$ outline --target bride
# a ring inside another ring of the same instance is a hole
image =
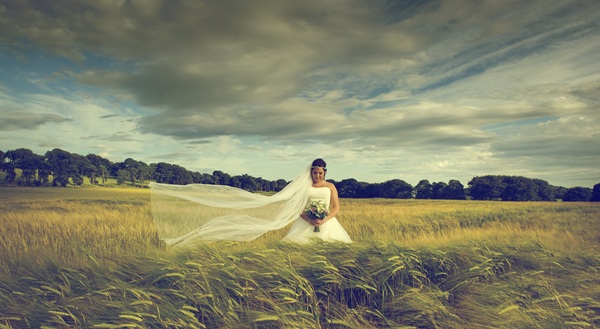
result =
[[[325,181],[326,163],[321,159],[315,159],[310,166],[293,180],[282,191],[270,196],[257,194],[229,186],[202,184],[178,185],[150,183],[153,219],[160,237],[167,244],[173,246],[189,246],[199,242],[219,240],[250,241],[270,231],[281,229],[294,222],[282,241],[300,243],[307,243],[314,239],[349,243],[353,241],[335,217],[340,208],[337,191],[333,184]],[[319,200],[328,213],[321,219],[311,219],[306,211],[307,207]]]
[[[325,218],[321,219],[312,219],[304,212],[296,219],[289,232],[283,239],[285,241],[301,243],[306,243],[315,238],[327,241],[339,241],[349,243],[352,241],[347,233],[335,216],[340,210],[337,188],[332,183],[325,181],[325,175],[327,171],[325,160],[319,159],[315,159],[311,166],[311,172],[312,184],[310,188],[307,205],[309,205],[316,201],[321,201],[329,211]]]

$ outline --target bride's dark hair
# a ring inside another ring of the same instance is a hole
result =
[[[316,167],[320,167],[324,169],[325,172],[326,170],[326,163],[323,159],[319,158],[313,161],[311,166],[312,168]]]

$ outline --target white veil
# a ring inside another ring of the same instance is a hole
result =
[[[253,240],[267,232],[285,227],[300,215],[306,204],[311,183],[310,170],[310,165],[282,190],[274,195],[269,196],[253,193],[229,186],[202,184],[178,185],[150,183],[153,220],[158,230],[159,237],[168,245],[175,246],[188,246],[194,243],[203,241],[218,240],[248,241]]]

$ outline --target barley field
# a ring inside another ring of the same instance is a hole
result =
[[[349,245],[321,243],[305,246],[280,243],[287,230],[271,232],[252,242],[221,242],[201,245],[185,250],[167,248],[161,242],[152,223],[149,190],[129,188],[26,188],[0,187],[0,328],[544,328],[600,328],[600,203],[535,203],[372,199],[342,199],[339,219],[355,242]]]

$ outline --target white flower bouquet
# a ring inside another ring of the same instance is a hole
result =
[[[322,219],[326,218],[329,213],[329,210],[327,205],[325,202],[318,200],[311,202],[306,208],[304,213],[306,214],[308,218],[312,220],[315,219]],[[314,230],[312,231],[316,232],[320,232],[319,226],[315,226]]]

